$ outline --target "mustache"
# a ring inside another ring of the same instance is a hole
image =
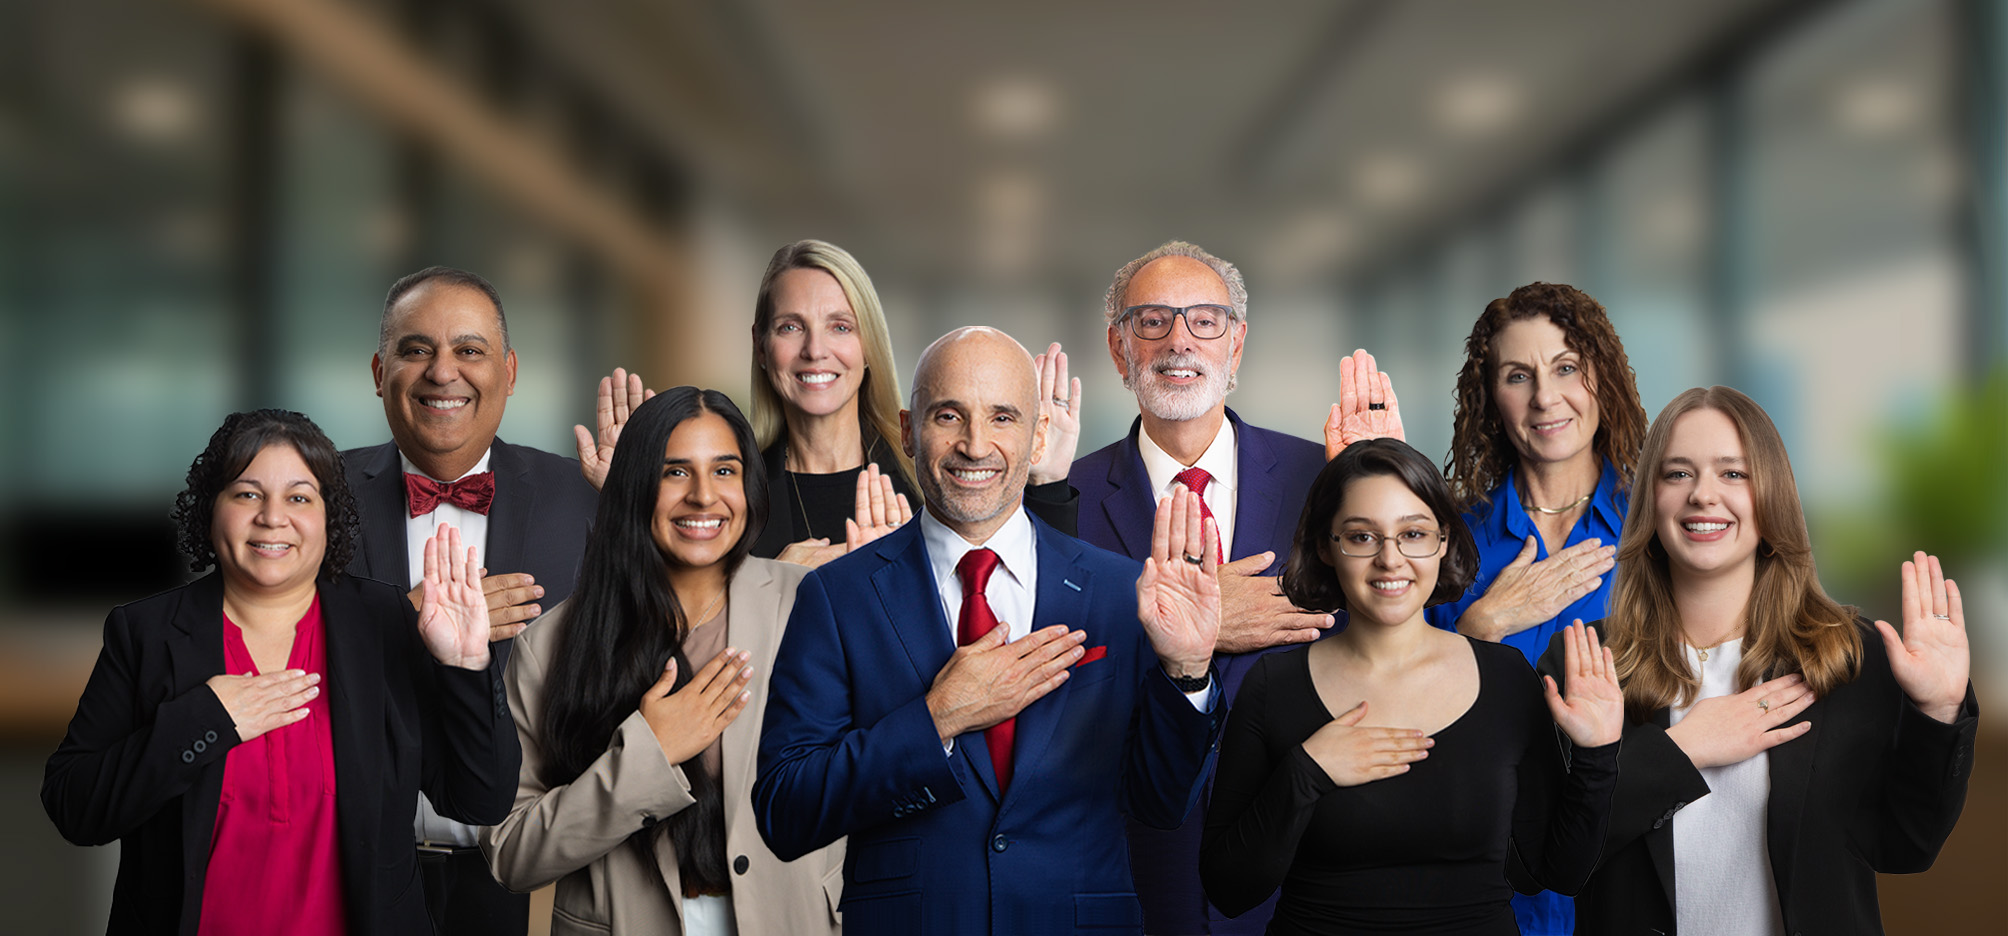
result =
[[[1170,369],[1188,369],[1204,375],[1209,372],[1203,360],[1195,355],[1168,351],[1157,356],[1149,363],[1149,369],[1155,372]]]
[[[942,470],[1004,470],[1005,466],[1001,459],[995,460],[970,461],[965,459],[949,458],[938,463]]]

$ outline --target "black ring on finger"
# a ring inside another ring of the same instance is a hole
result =
[[[1385,410],[1386,407],[1385,403],[1368,403],[1368,410]]]
[[[1196,557],[1189,554],[1186,554],[1182,556],[1185,562],[1194,565],[1203,565],[1204,560],[1203,557]]]

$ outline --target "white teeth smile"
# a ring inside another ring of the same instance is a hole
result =
[[[806,373],[797,375],[797,379],[804,383],[820,386],[833,382],[837,375],[833,373]]]
[[[725,522],[721,519],[680,519],[675,521],[676,526],[692,529],[717,529]]]
[[[987,482],[1000,473],[995,469],[950,469],[950,474],[960,480],[971,483],[978,483]]]
[[[1368,582],[1375,590],[1387,593],[1398,593],[1412,583],[1412,580],[1378,580]]]
[[[1702,522],[1689,522],[1682,524],[1684,528],[1691,532],[1702,533],[1707,533],[1721,531],[1728,527],[1728,523]]]
[[[445,400],[428,399],[421,401],[424,406],[437,410],[443,410],[447,411],[456,410],[466,405],[468,401],[463,399]]]
[[[1569,420],[1564,419],[1546,423],[1538,423],[1533,427],[1538,431],[1546,431],[1561,427],[1566,424]]]
[[[1180,379],[1189,378],[1198,376],[1198,372],[1193,370],[1181,369],[1168,369],[1161,372],[1164,376]]]
[[[283,550],[291,548],[290,544],[280,543],[270,543],[252,542],[250,544],[252,548],[262,550]]]

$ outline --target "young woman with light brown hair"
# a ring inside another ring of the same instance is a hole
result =
[[[1617,791],[1601,865],[1577,899],[1578,934],[1657,932],[1698,934],[1879,933],[1874,874],[1928,869],[1959,815],[1971,764],[1977,709],[1968,681],[1969,657],[1958,586],[1922,551],[1902,566],[1903,630],[1867,621],[1826,595],[1818,580],[1800,502],[1782,439],[1762,408],[1737,390],[1714,387],[1683,392],[1664,409],[1645,437],[1618,553],[1617,584],[1603,628],[1625,693],[1626,720]],[[1557,646],[1541,660],[1544,671],[1563,662]]]

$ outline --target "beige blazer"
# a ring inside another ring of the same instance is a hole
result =
[[[625,840],[650,820],[668,816],[694,803],[683,771],[669,762],[638,709],[620,724],[603,755],[572,784],[547,788],[539,778],[546,756],[540,737],[544,680],[566,622],[567,605],[559,604],[518,637],[506,673],[507,694],[524,753],[514,805],[503,824],[483,829],[480,841],[496,879],[522,893],[556,881],[552,936],[575,934],[682,934],[682,897],[675,855],[666,835],[655,840],[659,874],[646,867]],[[739,933],[744,935],[841,933],[837,909],[842,890],[843,840],[788,864],[776,859],[758,835],[750,794],[770,672],[805,567],[748,557],[728,586],[729,643],[751,654],[753,699],[722,735],[722,772],[728,864],[747,861],[746,871],[732,874],[733,902]]]

